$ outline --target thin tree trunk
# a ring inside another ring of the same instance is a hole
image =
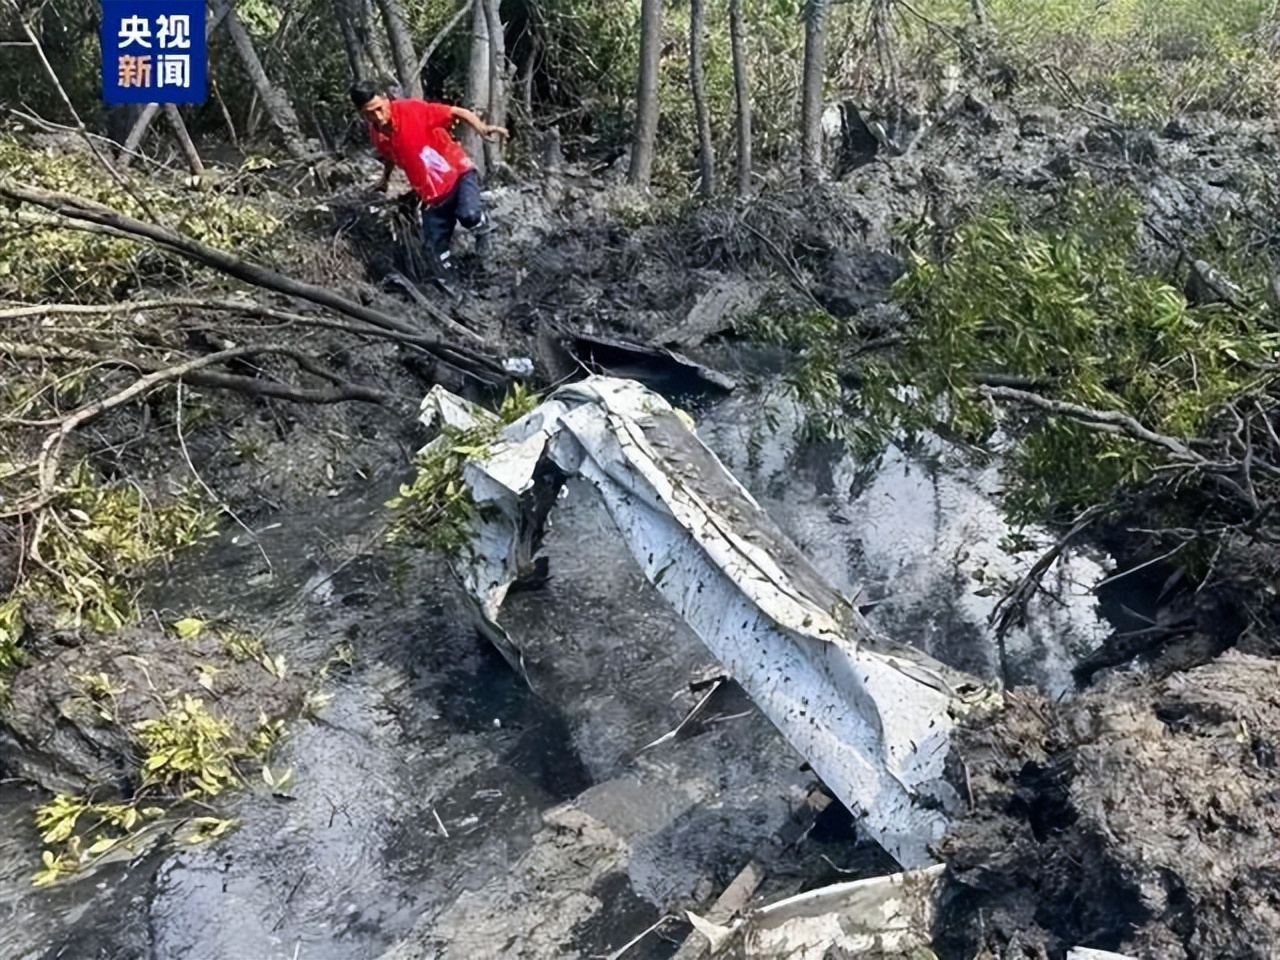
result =
[[[174,103],[164,104],[164,112],[185,155],[192,175],[196,177],[202,177],[205,171],[202,161],[178,109]]]
[[[802,131],[801,162],[802,181],[806,185],[816,184],[822,177],[822,122],[825,69],[824,42],[830,0],[806,0],[801,127]]]
[[[690,0],[689,55],[690,84],[694,107],[699,148],[698,159],[700,181],[699,192],[704,196],[712,196],[715,190],[714,151],[710,114],[706,96],[703,54],[703,40],[705,16],[704,0]]]
[[[160,103],[148,103],[142,111],[128,133],[117,161],[119,167],[123,169],[128,167],[154,117],[159,111]]]
[[[505,127],[507,111],[507,80],[505,44],[505,29],[500,17],[500,0],[481,0],[484,11],[489,43],[489,86],[487,104],[487,123]],[[502,158],[502,143],[486,141],[484,145],[487,169],[492,170]]]
[[[431,57],[440,45],[471,10],[475,0],[465,0],[454,15],[438,32],[422,53],[416,68],[416,73],[419,77],[429,62]]]
[[[378,18],[372,0],[355,0],[359,5],[360,17],[356,24],[362,44],[369,54],[378,84],[389,81],[393,74],[390,63],[385,32],[374,29],[374,22]]]
[[[646,188],[651,180],[659,112],[658,99],[658,76],[661,42],[662,19],[661,0],[641,0],[640,48],[637,84],[637,110],[628,175],[629,183]]]
[[[370,81],[373,73],[371,61],[368,50],[361,36],[361,31],[358,25],[362,12],[362,5],[359,0],[333,0],[334,11],[353,78],[358,82]]]
[[[417,69],[417,56],[414,50],[411,35],[403,8],[398,0],[377,0],[389,41],[398,79],[401,87],[408,96],[421,98],[423,91]]]
[[[490,62],[492,50],[488,29],[488,21],[485,10],[485,0],[476,0],[473,8],[471,46],[469,64],[467,98],[469,108],[481,114],[487,111],[490,98],[490,85],[491,75]],[[462,141],[468,152],[476,163],[482,175],[487,172],[483,143],[478,136],[469,126],[463,130]]]
[[[285,146],[289,153],[297,159],[305,159],[310,156],[296,113],[286,93],[272,83],[264,68],[248,33],[239,20],[230,0],[216,0],[215,16],[225,16],[226,24],[234,46],[259,96],[260,102],[283,137]]]
[[[741,196],[750,193],[752,176],[752,110],[742,0],[729,0],[730,32],[737,118],[737,193]]]

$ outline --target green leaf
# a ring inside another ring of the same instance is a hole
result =
[[[192,617],[188,617],[177,621],[172,626],[180,639],[190,639],[199,635],[206,625],[205,621]]]

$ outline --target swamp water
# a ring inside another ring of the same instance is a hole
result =
[[[333,698],[315,721],[299,720],[272,758],[273,770],[293,769],[293,780],[275,794],[261,781],[220,803],[217,813],[240,819],[239,829],[207,846],[161,845],[128,864],[114,864],[48,890],[30,888],[40,849],[30,810],[36,796],[14,784],[0,785],[0,957],[27,960],[62,958],[356,958],[609,957],[675,907],[718,893],[750,858],[766,863],[766,892],[782,893],[890,869],[879,849],[858,841],[848,815],[832,809],[799,845],[774,842],[813,783],[800,758],[734,686],[722,689],[689,735],[646,751],[641,748],[676,726],[692,702],[688,682],[715,669],[708,652],[646,584],[589,488],[575,481],[553,514],[546,547],[552,577],[544,588],[511,595],[502,617],[526,655],[528,683],[473,631],[465,601],[443,565],[417,557],[397,566],[387,550],[373,549],[392,485],[319,503],[259,532],[261,551],[230,527],[209,552],[177,562],[153,599],[173,609],[198,609],[260,629],[287,663],[317,666],[346,646],[320,687]],[[1042,597],[1002,651],[991,642],[984,620],[1000,594],[990,586],[1034,560],[1034,549],[1014,563],[998,547],[1007,532],[992,505],[994,471],[893,456],[872,476],[860,476],[848,460],[788,445],[800,415],[792,405],[742,394],[695,410],[701,435],[834,584],[869,604],[878,628],[964,670],[1061,693],[1070,687],[1070,664],[1104,634],[1087,590],[1101,568],[1078,556],[1060,569],[1053,597]],[[672,919],[625,953],[629,959],[669,957],[690,928]]]

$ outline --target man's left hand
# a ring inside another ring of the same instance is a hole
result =
[[[482,139],[489,140],[508,138],[510,134],[505,127],[487,124],[478,132]]]

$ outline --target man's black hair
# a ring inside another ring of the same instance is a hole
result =
[[[378,96],[383,95],[379,89],[372,84],[361,81],[357,81],[350,86],[349,93],[352,101],[357,109],[363,108],[369,101]]]

